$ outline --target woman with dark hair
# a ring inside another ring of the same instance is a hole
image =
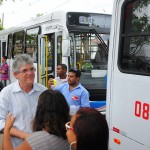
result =
[[[69,149],[69,145],[66,136],[65,122],[69,120],[69,107],[64,97],[59,91],[47,90],[40,95],[37,108],[35,117],[33,121],[33,131],[35,131],[31,136],[26,139],[23,143],[18,146],[15,150],[67,150]],[[6,119],[6,124],[4,129],[3,146],[2,144],[3,150],[14,150],[13,146],[10,139],[10,130],[16,118],[17,117],[12,117],[11,113],[10,112]]]
[[[95,109],[93,108],[80,108],[82,109],[78,110],[76,114],[72,117],[70,122],[66,123],[66,127],[67,133],[66,133],[68,140],[68,141],[70,144],[70,149],[79,150],[108,150],[108,136],[109,138],[108,130],[108,126],[106,121],[103,115]]]

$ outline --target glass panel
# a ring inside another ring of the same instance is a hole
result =
[[[25,35],[24,31],[19,31],[21,32],[14,33],[14,37],[13,50],[13,57],[15,57],[15,55],[20,54],[22,54],[24,49],[24,39]]]
[[[8,49],[7,47],[8,51],[8,59],[12,58],[11,57],[12,51],[12,47],[13,43],[12,34],[8,35]]]
[[[124,31],[125,29],[124,33],[131,33],[146,32],[150,32],[150,15],[149,17],[150,11],[150,0],[138,0],[130,2],[125,6],[125,24]]]
[[[104,61],[105,63],[107,60],[107,58],[103,52],[103,50],[97,45],[100,44],[98,39],[96,38],[95,34],[92,34],[86,33],[84,34],[76,34],[75,36],[75,40],[76,58],[76,67],[81,70],[85,72],[89,72],[93,69],[107,69],[107,63],[104,65],[100,64]],[[104,41],[106,45],[108,44],[109,36],[109,35],[104,34],[100,34],[100,35]],[[71,55],[72,59],[74,58],[74,54],[73,49],[74,49],[73,45],[73,41],[72,40],[71,47]],[[72,67],[73,65],[73,59],[72,61]]]
[[[46,85],[46,80],[45,75],[46,67],[45,69],[46,63],[46,58],[45,60],[46,56],[46,45],[45,38],[42,38],[41,41],[41,66],[42,64],[41,69],[41,73],[42,77],[41,75],[42,81],[42,85]]]
[[[123,51],[122,55],[121,68],[128,71],[132,71],[142,73],[150,73],[150,51],[149,47],[150,43],[149,36],[139,36],[137,37],[128,37],[124,38],[123,43]]]
[[[38,39],[37,38],[39,31],[39,27],[37,28],[35,28],[27,30],[26,37],[26,53],[30,55],[33,59],[34,62],[37,62],[37,53],[38,55],[37,51]]]
[[[68,21],[68,25],[86,26],[91,26],[91,25],[96,27],[105,28],[110,28],[111,22],[111,15],[99,14],[81,13],[69,12],[67,15],[68,20],[66,21]]]
[[[129,2],[125,7],[125,13],[124,19],[125,23],[123,32],[122,37],[122,47],[120,48],[121,52],[119,64],[120,64],[121,69],[128,72],[138,74],[145,74],[150,73],[150,15],[149,17],[150,11],[150,0],[144,0],[146,1],[141,0],[137,0],[135,1]]]
[[[84,87],[88,89],[92,89],[94,85],[94,89],[101,89],[101,88],[105,89],[104,78],[107,68],[107,55],[105,55],[103,47],[103,43],[100,42],[97,38],[95,34],[87,33],[83,33],[85,34],[75,34],[74,37],[70,38],[72,39],[71,48],[71,56],[70,61],[71,67],[75,67],[82,71],[81,79],[80,80]],[[106,45],[108,45],[109,37],[109,35],[105,34],[99,34],[99,35],[103,40]],[[74,60],[76,60],[76,66],[74,66]],[[75,48],[75,52],[74,50]]]
[[[57,39],[57,64],[61,64],[62,62],[62,36],[58,36]]]
[[[2,42],[2,56],[6,56],[6,42]]]
[[[54,40],[49,34],[48,39],[48,74],[50,74],[51,73],[53,69],[54,59]]]

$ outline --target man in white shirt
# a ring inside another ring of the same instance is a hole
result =
[[[30,56],[26,54],[22,54],[15,57],[12,68],[14,76],[19,80],[9,85],[2,90],[0,96],[0,132],[1,130],[2,132],[5,127],[5,119],[9,112],[16,116],[16,120],[13,127],[11,128],[10,132],[12,136],[12,138],[13,146],[16,147],[22,143],[22,140],[24,140],[28,137],[30,133],[32,133],[31,125],[33,118],[34,118],[38,100],[40,94],[47,89],[47,88],[37,83],[34,83],[35,73],[35,69],[33,65],[33,61],[31,57]]]
[[[53,89],[66,82],[67,82],[67,73],[66,75],[67,70],[67,66],[64,64],[59,64],[57,67],[57,78],[56,76],[55,80],[51,78],[49,79],[48,83],[49,89]]]

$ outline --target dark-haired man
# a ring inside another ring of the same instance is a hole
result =
[[[67,101],[70,106],[73,105],[81,107],[90,107],[89,100],[89,93],[79,82],[81,74],[81,72],[79,70],[75,69],[70,69],[68,75],[68,82],[61,85],[56,88],[55,89],[60,91],[65,97]]]
[[[67,73],[66,75],[67,70],[67,66],[64,64],[59,64],[57,67],[57,76],[54,81],[53,77],[52,79],[51,77],[48,82],[49,89],[53,89],[66,82],[67,82]]]

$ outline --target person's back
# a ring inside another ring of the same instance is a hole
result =
[[[32,145],[32,149],[38,150],[41,146],[42,150],[67,150],[69,149],[69,145],[67,140],[52,134],[47,133],[46,131],[38,131],[34,133],[27,139],[27,140],[30,145]]]
[[[69,145],[67,140],[66,135],[65,123],[68,122],[69,118],[69,107],[64,97],[59,91],[47,90],[40,95],[37,108],[35,117],[33,121],[33,126],[32,126],[34,133],[33,133],[21,144],[15,149],[19,150],[65,150],[69,150]],[[9,114],[6,119],[6,122],[4,130],[3,149],[4,150],[12,150],[13,146],[11,145],[10,136],[10,130],[13,125],[14,122],[17,117],[12,118],[12,114]],[[12,147],[11,148],[11,149],[8,148]]]
[[[103,115],[95,109],[93,108],[81,108],[81,109],[77,111],[77,112],[71,119],[71,121],[66,124],[68,142],[70,143],[70,148],[74,148],[76,150],[108,150],[108,140],[109,136],[108,131],[108,126],[106,121]]]

